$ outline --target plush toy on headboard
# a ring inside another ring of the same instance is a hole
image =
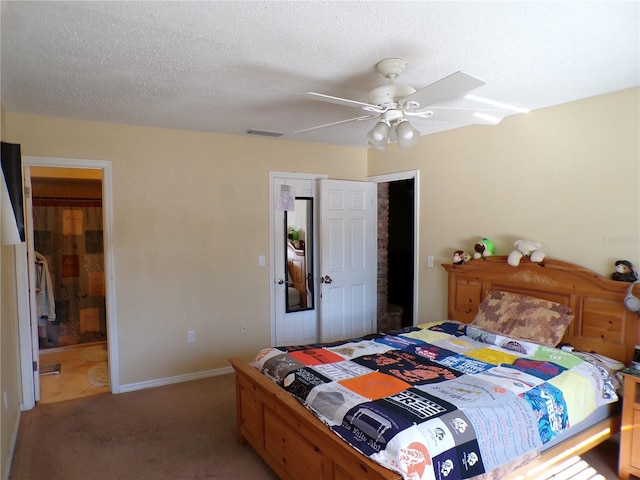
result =
[[[628,282],[634,282],[638,280],[638,276],[631,262],[626,260],[617,260],[615,264],[616,271],[610,275],[612,280]]]
[[[541,250],[542,244],[528,240],[515,240],[514,245],[515,249],[508,255],[507,262],[509,265],[517,267],[520,263],[523,256],[528,256],[532,262],[539,263],[543,261],[545,257],[545,253]]]
[[[462,250],[456,250],[453,255],[453,259],[452,263],[458,265],[464,264],[472,259],[472,257],[469,253]]]
[[[495,248],[493,242],[486,238],[482,238],[482,240],[475,244],[473,258],[476,259],[484,258],[495,254]]]

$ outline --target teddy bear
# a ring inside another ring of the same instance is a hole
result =
[[[472,256],[469,253],[462,250],[458,250],[454,252],[453,257],[453,264],[458,265],[460,265],[465,263],[471,260]]]
[[[626,260],[617,260],[615,264],[616,271],[610,275],[612,280],[628,282],[634,282],[638,280],[637,274],[631,262]]]
[[[486,238],[482,238],[482,240],[475,244],[473,258],[476,259],[484,258],[495,254],[495,248],[493,242],[492,242]]]
[[[515,240],[514,245],[515,249],[508,255],[507,262],[510,265],[515,267],[519,265],[523,256],[528,256],[532,262],[539,263],[543,261],[545,257],[545,253],[541,250],[542,246],[540,243],[528,240]]]

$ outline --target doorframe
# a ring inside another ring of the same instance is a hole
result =
[[[269,258],[270,312],[270,345],[275,347],[276,331],[276,295],[277,291],[276,286],[275,257],[276,242],[275,239],[275,216],[277,201],[277,193],[274,188],[274,178],[282,178],[306,180],[312,180],[316,181],[321,179],[328,178],[328,174],[314,174],[291,172],[273,171],[269,171],[269,241],[270,245],[269,250]],[[317,229],[314,229],[314,235],[317,235]]]
[[[76,159],[49,157],[23,156],[22,161],[23,167],[51,167],[101,170],[102,183],[103,229],[105,281],[105,288],[106,298],[105,302],[107,331],[108,359],[110,377],[111,393],[120,393],[118,351],[118,343],[116,309],[114,229],[113,213],[112,170],[111,162],[104,160]],[[23,396],[22,410],[28,410],[35,407],[35,397],[32,362],[34,345],[32,339],[32,334],[30,312],[25,312],[23,308],[19,313],[18,326],[20,349],[22,353],[20,358]],[[22,288],[19,294],[19,303],[29,304],[29,291]]]
[[[410,170],[406,171],[372,176],[367,177],[367,180],[375,183],[382,183],[413,179],[414,183],[414,250],[413,255],[414,271],[413,294],[413,315],[412,324],[417,326],[418,312],[419,270],[419,204],[419,170]]]

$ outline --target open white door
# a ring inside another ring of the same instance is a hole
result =
[[[322,342],[327,342],[365,335],[376,331],[377,296],[377,187],[376,183],[322,179],[320,183],[321,208],[320,213],[320,267],[319,274],[321,279],[320,292],[320,329]]]
[[[27,252],[27,268],[29,291],[29,306],[31,353],[31,360],[33,367],[33,401],[37,403],[40,399],[40,380],[39,347],[38,320],[36,304],[36,293],[35,270],[36,266],[34,250],[33,213],[33,208],[31,192],[31,176],[30,167],[25,166],[23,170],[24,182],[25,227]],[[30,402],[24,402],[27,403],[26,408],[31,408],[36,405],[31,405]]]

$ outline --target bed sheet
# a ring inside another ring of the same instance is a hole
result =
[[[270,348],[260,351],[252,365],[293,395],[351,446],[378,463],[401,474],[406,480],[465,479],[481,475],[538,450],[572,426],[580,423],[599,407],[617,401],[613,382],[606,370],[572,353],[490,333],[470,325],[446,321],[336,343]]]
[[[288,287],[288,306],[291,307],[296,306],[300,306],[301,302],[301,296],[300,291],[293,287],[289,286]]]

